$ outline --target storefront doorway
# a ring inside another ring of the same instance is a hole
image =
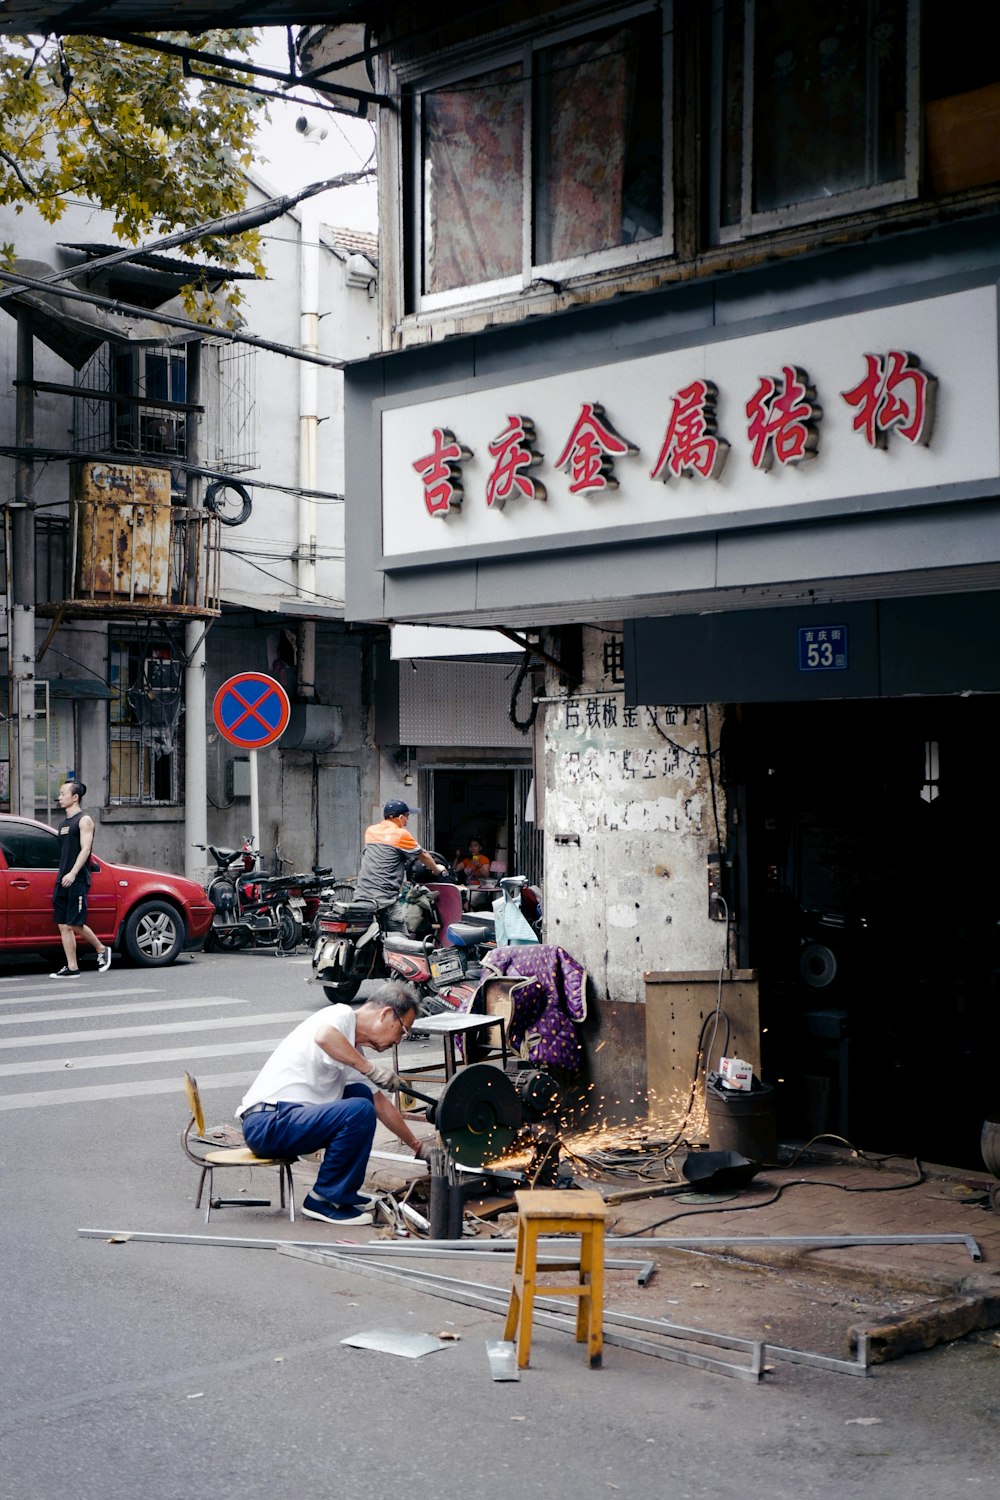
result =
[[[454,862],[458,851],[468,852],[470,839],[477,839],[484,853],[508,873],[525,874],[532,884],[541,884],[541,838],[527,814],[530,774],[527,770],[496,767],[426,768],[426,827],[433,829],[432,847]]]
[[[833,1131],[866,1151],[892,1151],[978,1168],[982,1119],[1000,1106],[1000,1088],[991,1062],[1000,979],[1000,876],[993,850],[997,802],[990,770],[1000,725],[1000,698],[984,696],[750,706],[730,712],[728,756],[736,806],[744,797],[739,866],[743,959],[759,969],[765,1077],[777,1083],[782,1130],[791,1137]]]

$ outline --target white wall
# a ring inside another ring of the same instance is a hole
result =
[[[563,946],[586,966],[600,994],[614,1001],[641,1001],[644,997],[643,976],[646,971],[715,969],[722,965],[726,926],[708,917],[707,864],[709,852],[718,847],[707,758],[704,710],[673,705],[625,708],[623,691],[605,667],[605,646],[620,640],[620,626],[584,629],[584,680],[568,699],[545,705],[545,909],[547,941]],[[708,730],[713,751],[719,749],[719,711],[709,710]],[[725,801],[717,784],[715,804],[720,828],[725,832]]]

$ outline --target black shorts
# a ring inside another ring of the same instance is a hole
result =
[[[76,881],[69,887],[64,887],[58,879],[53,891],[53,906],[56,925],[62,924],[74,927],[81,927],[86,924],[89,883]]]

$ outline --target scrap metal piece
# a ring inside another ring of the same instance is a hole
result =
[[[449,1343],[435,1336],[392,1329],[376,1329],[346,1337],[340,1341],[342,1345],[394,1354],[406,1358],[416,1358],[449,1347]]]
[[[486,1349],[493,1381],[520,1381],[520,1373],[517,1363],[515,1342],[502,1341],[487,1341]]]

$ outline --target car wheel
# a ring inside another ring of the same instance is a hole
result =
[[[355,998],[363,980],[359,979],[346,980],[337,984],[327,984],[323,986],[324,992],[328,1001],[332,1004],[349,1002]]]
[[[141,904],[130,914],[125,925],[124,944],[129,955],[136,964],[149,967],[161,967],[172,963],[181,951],[185,935],[184,922],[177,910],[167,901],[150,900]]]

